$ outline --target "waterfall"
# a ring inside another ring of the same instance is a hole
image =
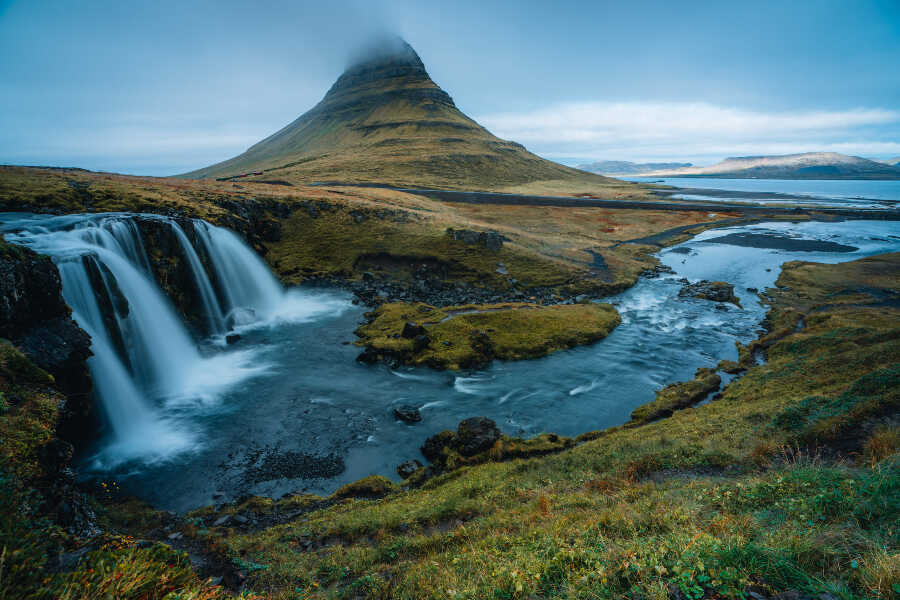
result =
[[[88,360],[96,393],[114,439],[111,445],[120,460],[157,454],[166,455],[193,443],[166,416],[166,407],[207,401],[238,381],[266,371],[267,366],[254,359],[255,350],[246,350],[204,355],[154,278],[137,222],[132,215],[85,215],[54,217],[4,215],[0,222],[8,241],[25,245],[52,257],[60,271],[64,297],[73,310],[73,318],[91,335],[93,356]],[[221,336],[229,326],[259,323],[277,316],[286,293],[265,265],[235,234],[200,220],[193,221],[200,247],[195,247],[175,219],[143,214],[142,219],[157,219],[167,225],[180,246],[202,304],[210,333]],[[212,272],[208,274],[200,254],[208,257]],[[323,310],[312,300],[313,312]]]
[[[195,224],[195,229],[207,253],[210,257],[225,305],[224,311],[232,325],[243,325],[256,320],[272,317],[285,295],[282,288],[263,261],[233,233],[225,229],[212,226],[206,222],[197,220]]]
[[[173,222],[172,228],[190,265],[194,281],[200,293],[209,331],[214,334],[222,334],[226,331],[225,319],[209,278],[202,264],[198,255],[180,226]],[[203,223],[201,220],[196,223]]]

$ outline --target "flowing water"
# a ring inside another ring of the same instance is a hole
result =
[[[465,373],[361,365],[354,360],[360,350],[349,343],[365,309],[351,304],[349,295],[338,291],[283,290],[259,258],[232,233],[202,222],[195,222],[197,266],[189,260],[204,302],[215,312],[211,338],[193,339],[153,280],[135,227],[128,215],[49,217],[3,215],[7,239],[52,255],[63,276],[64,294],[78,321],[93,337],[91,368],[111,431],[84,460],[83,472],[110,479],[162,507],[184,510],[247,493],[277,495],[297,490],[328,494],[339,485],[373,473],[394,477],[396,464],[419,456],[418,448],[426,437],[478,414],[494,419],[505,433],[527,436],[549,430],[566,436],[623,423],[635,407],[653,399],[655,390],[671,382],[690,379],[697,368],[737,357],[735,342],[753,339],[766,310],[754,292],[773,285],[782,263],[791,259],[837,262],[900,249],[900,224],[891,222],[769,223],[708,231],[658,255],[676,274],[642,280],[630,290],[610,298],[622,315],[622,323],[606,340],[536,360],[496,363],[487,369]],[[682,278],[733,282],[743,308],[678,296]],[[128,300],[129,313],[114,315],[124,340],[116,341],[95,299],[117,293]],[[424,421],[410,426],[394,419],[393,408],[405,403],[420,407]],[[832,242],[836,251],[805,251],[802,239]],[[720,239],[731,234],[752,234],[753,248]],[[235,346],[224,346],[221,334],[233,327],[243,336]],[[94,262],[101,265],[102,285],[88,272]],[[203,269],[201,257],[209,257],[210,269]]]

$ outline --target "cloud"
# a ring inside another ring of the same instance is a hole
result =
[[[767,112],[722,106],[701,102],[638,102],[565,103],[527,112],[482,115],[478,120],[500,137],[518,141],[547,156],[591,156],[601,158],[648,158],[718,157],[749,153],[783,153],[823,150],[872,154],[890,153],[900,150],[900,145],[894,141],[900,128],[900,111],[874,108],[833,111],[818,110],[783,112]]]

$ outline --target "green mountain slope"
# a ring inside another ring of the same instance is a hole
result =
[[[256,172],[261,174],[249,178],[310,182],[318,180],[335,180],[349,182],[378,182],[437,187],[496,189],[539,181],[558,180],[588,189],[610,183],[608,179],[557,164],[534,155],[519,144],[498,138],[459,110],[450,96],[432,81],[415,51],[403,41],[399,40],[346,70],[317,105],[281,130],[256,144],[239,156],[184,175],[193,178],[221,178]]]

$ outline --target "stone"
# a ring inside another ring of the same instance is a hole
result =
[[[443,450],[452,445],[456,438],[456,434],[449,430],[445,430],[426,439],[423,445],[420,449],[424,457],[431,462],[440,462],[443,455]]]
[[[470,457],[490,449],[500,437],[501,433],[495,422],[485,417],[473,417],[463,420],[458,427],[456,437],[455,446],[461,455]]]
[[[424,327],[413,322],[406,322],[401,332],[401,337],[408,339],[412,339],[418,336],[423,336],[426,334],[426,330]]]
[[[242,337],[240,334],[233,333],[231,334],[226,335],[225,340],[228,345],[231,345],[239,341]]]
[[[397,468],[397,473],[401,478],[406,479],[415,473],[422,465],[419,461],[415,460],[409,460],[400,464]]]
[[[420,422],[422,419],[419,409],[414,406],[408,405],[405,405],[394,408],[394,414],[396,418],[407,423],[413,423]]]
[[[423,351],[428,348],[431,340],[427,335],[419,335],[414,338],[413,343],[413,352],[418,353]]]
[[[740,302],[734,293],[734,286],[725,282],[703,280],[696,283],[687,283],[678,293],[679,297],[690,297],[708,300],[715,302],[722,303],[728,302],[740,306]]]
[[[224,515],[216,520],[213,524],[214,527],[218,527],[223,525],[227,523],[230,519],[230,515]]]

